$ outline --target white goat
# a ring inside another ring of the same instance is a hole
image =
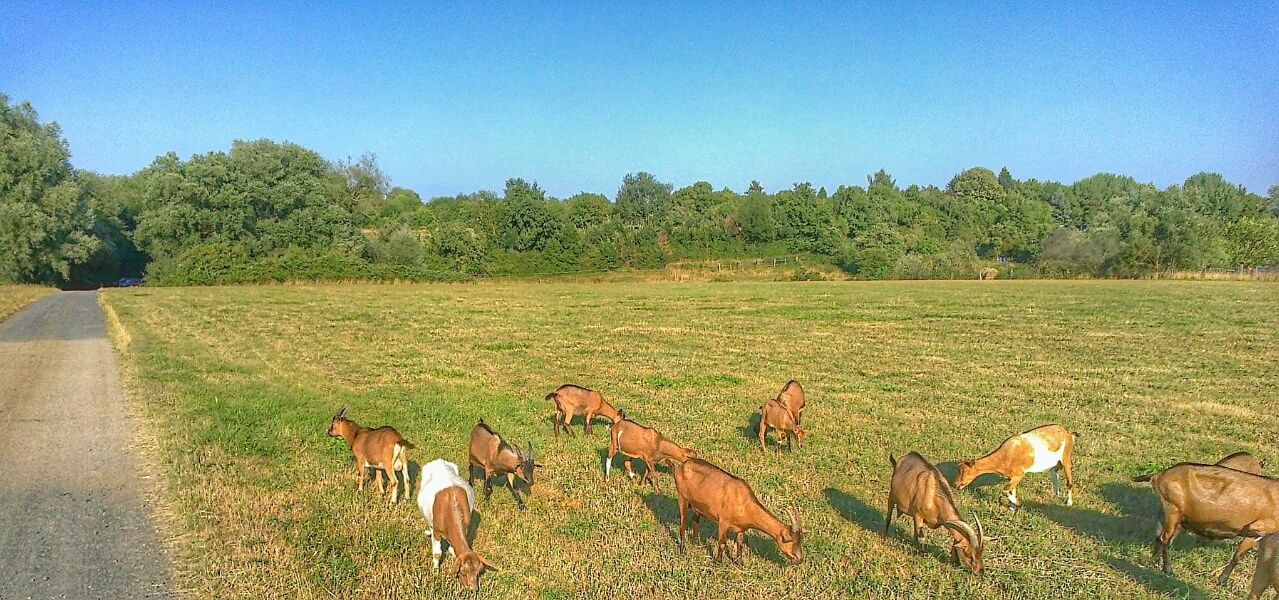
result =
[[[465,490],[470,512],[475,510],[475,496],[473,488],[461,477],[457,465],[442,459],[437,459],[422,466],[419,478],[418,504],[428,524],[427,535],[432,539],[433,565],[436,570],[440,570],[442,559],[441,541],[435,536],[434,509],[436,497],[439,493],[450,487],[459,487]],[[456,555],[454,544],[450,543],[449,551],[451,555]]]

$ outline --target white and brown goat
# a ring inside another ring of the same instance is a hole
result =
[[[1045,425],[1008,438],[994,451],[978,459],[959,461],[956,488],[963,490],[982,474],[995,473],[1010,479],[1004,492],[1013,510],[1020,508],[1021,503],[1017,495],[1017,487],[1026,474],[1043,472],[1051,470],[1054,494],[1060,496],[1059,471],[1064,471],[1067,483],[1066,506],[1073,506],[1073,482],[1072,459],[1076,436],[1061,425]]]
[[[486,502],[492,494],[492,477],[505,475],[512,495],[520,509],[527,508],[516,489],[516,479],[523,480],[528,487],[530,495],[534,481],[534,469],[543,466],[536,462],[535,452],[530,441],[525,449],[509,443],[480,420],[471,431],[469,446],[468,482],[472,482],[477,468],[483,472]]]
[[[385,476],[391,492],[389,501],[394,504],[398,499],[399,485],[396,473],[401,473],[404,480],[404,493],[406,498],[410,492],[410,480],[407,451],[416,447],[407,441],[393,427],[365,428],[346,417],[349,407],[344,407],[333,416],[328,436],[343,438],[353,453],[359,490],[363,491],[368,469],[373,468],[380,494],[386,493],[380,473]]]
[[[799,517],[789,510],[790,524],[783,523],[765,508],[745,481],[702,459],[691,458],[673,467],[680,515],[679,545],[682,552],[685,548],[687,529],[691,526],[695,533],[699,530],[700,517],[704,515],[718,524],[718,537],[715,558],[721,561],[728,534],[735,534],[737,553],[729,557],[735,561],[740,561],[745,541],[745,531],[752,529],[760,531],[775,539],[781,552],[793,564],[799,564],[803,558],[802,542],[803,532]]]
[[[956,564],[962,564],[979,576],[984,568],[983,557],[987,539],[980,520],[974,516],[976,529],[969,525],[960,514],[949,484],[944,476],[919,453],[911,452],[899,460],[888,456],[894,470],[891,480],[884,534],[889,537],[891,524],[896,513],[912,517],[914,538],[918,547],[922,552],[925,530],[945,527],[952,536],[951,557]]]
[[[792,439],[798,440],[798,446],[802,449],[807,433],[799,424],[796,414],[791,412],[782,402],[780,397],[766,401],[761,410],[761,417],[758,432],[759,441],[762,453],[766,451],[766,434],[771,427],[775,432],[775,452],[780,452],[781,445],[784,437],[787,449],[791,449]]]
[[[461,479],[457,465],[442,459],[437,459],[422,466],[419,478],[418,504],[428,525],[427,534],[432,543],[433,566],[436,571],[440,570],[443,560],[443,545],[447,544],[449,553],[456,558],[453,574],[466,587],[476,591],[479,587],[479,577],[485,568],[497,571],[495,566],[471,548],[467,537],[475,504],[474,491],[471,485]]]
[[[637,476],[633,470],[632,459],[638,459],[644,462],[646,468],[643,476],[638,482],[642,484],[647,479],[657,491],[660,488],[654,475],[656,465],[661,462],[668,462],[672,468],[677,464],[697,456],[696,451],[681,446],[664,437],[657,429],[641,425],[625,417],[624,411],[619,411],[620,418],[610,428],[610,440],[608,454],[604,464],[606,480],[610,475],[612,464],[616,454],[621,453],[625,458],[623,463],[629,477],[633,479]]]
[[[619,411],[604,399],[600,392],[572,384],[564,384],[545,397],[555,403],[556,411],[553,432],[558,436],[561,429],[571,435],[575,435],[570,427],[570,423],[577,414],[584,414],[584,434],[591,434],[593,430],[593,421],[596,416],[604,416],[613,424],[622,418]]]

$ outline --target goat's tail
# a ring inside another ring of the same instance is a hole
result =
[[[416,447],[415,445],[402,438],[401,438],[397,444],[405,449],[415,449]]]
[[[888,454],[888,458],[891,464],[895,469],[897,465],[897,462],[894,456],[890,453]]]
[[[1152,478],[1158,473],[1152,473],[1150,474],[1142,475],[1131,478],[1133,482],[1148,482],[1152,480]]]
[[[558,391],[552,391],[545,396],[545,400],[552,401],[556,402],[558,405]]]

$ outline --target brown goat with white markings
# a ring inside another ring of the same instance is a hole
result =
[[[918,452],[912,452],[898,460],[889,455],[894,470],[891,481],[884,535],[889,536],[892,521],[896,513],[911,516],[913,520],[914,534],[917,546],[922,552],[925,528],[934,529],[945,527],[952,536],[951,557],[955,564],[961,563],[980,576],[983,570],[983,557],[986,539],[981,522],[977,518],[975,531],[960,515],[951,488],[945,477]]]
[[[525,504],[517,492],[515,482],[517,478],[528,484],[530,495],[534,479],[534,469],[543,465],[537,463],[532,444],[528,442],[527,448],[521,448],[506,441],[481,420],[472,429],[469,446],[468,483],[473,483],[475,469],[479,468],[483,472],[486,502],[492,494],[492,477],[505,475],[512,495],[520,509],[526,509]]]
[[[1279,598],[1279,534],[1270,534],[1262,539],[1258,546],[1257,565],[1251,587],[1250,600],[1259,600],[1267,588],[1273,588]]]
[[[407,450],[416,447],[401,436],[393,427],[385,426],[374,429],[362,427],[346,417],[349,407],[344,407],[334,415],[328,433],[329,437],[342,437],[354,454],[359,491],[363,491],[368,469],[372,468],[378,484],[379,494],[384,494],[385,490],[382,479],[377,473],[385,475],[391,491],[390,501],[393,505],[398,499],[399,484],[395,473],[399,472],[403,474],[406,497],[410,492],[410,475],[409,477]]]
[[[978,476],[988,473],[996,473],[1010,479],[1005,491],[1011,509],[1016,510],[1022,505],[1017,496],[1017,487],[1026,474],[1051,470],[1054,494],[1060,496],[1059,471],[1064,471],[1067,482],[1067,506],[1073,506],[1073,482],[1072,459],[1076,436],[1061,425],[1045,425],[1008,438],[994,451],[978,459],[959,461],[956,488],[962,490],[972,483]]]
[[[1216,465],[1182,463],[1152,475],[1136,477],[1133,481],[1150,481],[1164,514],[1155,543],[1155,555],[1161,562],[1164,573],[1171,576],[1169,547],[1183,528],[1201,537],[1215,539],[1243,538],[1231,560],[1224,566],[1218,579],[1219,585],[1224,585],[1240,559],[1265,535],[1279,531],[1279,480]]]
[[[686,542],[686,532],[689,525],[697,532],[703,515],[717,523],[719,527],[716,560],[722,560],[727,537],[731,533],[736,534],[737,552],[731,559],[737,561],[741,560],[747,530],[754,529],[769,535],[776,541],[780,550],[792,564],[799,564],[803,558],[802,542],[803,532],[798,516],[793,512],[789,512],[790,522],[789,526],[770,513],[757,498],[748,483],[700,458],[691,458],[673,467],[680,513],[679,547],[683,552]]]
[[[657,463],[667,461],[671,466],[697,456],[696,451],[682,447],[666,438],[654,428],[643,426],[625,417],[625,411],[619,411],[621,418],[611,426],[608,455],[605,461],[605,477],[609,478],[614,457],[620,452],[626,458],[623,462],[628,475],[632,479],[636,476],[633,470],[632,459],[637,458],[645,463],[646,469],[639,483],[648,480],[653,486],[655,491],[659,489],[656,479],[652,477]]]
[[[556,407],[555,421],[553,431],[557,437],[561,429],[575,436],[569,424],[576,415],[580,414],[584,415],[584,434],[591,434],[593,430],[592,422],[596,416],[606,417],[613,423],[622,419],[620,412],[605,400],[598,391],[567,383],[547,395],[545,399],[553,401]]]
[[[775,452],[780,452],[783,437],[786,441],[787,449],[791,448],[792,439],[798,439],[798,446],[802,449],[807,432],[799,426],[796,416],[777,398],[766,401],[761,410],[761,418],[758,430],[758,435],[762,453],[766,451],[766,434],[770,428],[776,431]]]

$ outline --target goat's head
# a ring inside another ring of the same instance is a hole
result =
[[[343,432],[349,425],[350,421],[345,418],[350,406],[343,406],[333,417],[327,434],[331,437],[343,437]]]
[[[977,526],[976,530],[963,521],[956,520],[943,523],[945,527],[959,533],[962,537],[956,540],[952,546],[952,556],[969,569],[976,575],[981,575],[984,568],[983,557],[986,539],[980,519],[975,517]]]
[[[788,514],[790,521],[790,528],[783,530],[778,540],[778,545],[781,552],[785,555],[792,565],[800,564],[803,559],[802,541],[803,533],[802,526],[797,513],[792,510],[788,510]]]
[[[474,591],[479,591],[479,578],[485,567],[496,572],[500,570],[477,553],[472,551],[457,557],[454,574],[462,585]]]
[[[530,440],[525,448],[516,447],[520,463],[515,475],[527,483],[526,484],[531,487],[534,483],[534,470],[543,466],[536,462],[536,455]]]
[[[981,474],[975,467],[974,461],[968,460],[962,460],[957,463],[958,471],[955,480],[955,488],[961,490],[967,487]]]
[[[808,431],[801,427],[797,427],[795,431],[796,436],[799,448],[803,448],[805,440],[808,435]]]

